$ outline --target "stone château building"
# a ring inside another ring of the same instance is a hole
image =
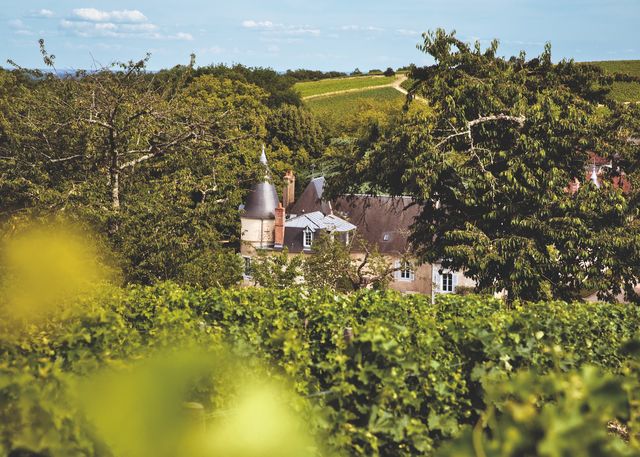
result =
[[[365,245],[375,246],[394,271],[390,288],[403,292],[431,295],[438,293],[453,293],[459,286],[474,287],[474,282],[458,272],[443,271],[439,265],[413,263],[406,260],[413,258],[409,241],[410,228],[419,211],[419,207],[408,197],[354,195],[341,197],[333,201],[323,199],[324,177],[318,177],[311,180],[296,201],[295,194],[295,176],[289,171],[285,176],[281,202],[277,191],[270,179],[266,156],[263,149],[260,161],[266,170],[262,181],[254,185],[241,212],[241,253],[245,262],[245,278],[249,284],[251,263],[259,250],[280,251],[286,247],[290,255],[313,255],[313,241],[323,233],[329,233],[347,243],[355,236],[366,243],[351,242],[351,255],[355,262],[361,261],[365,254]]]

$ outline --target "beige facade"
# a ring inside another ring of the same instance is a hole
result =
[[[257,219],[241,218],[241,239],[244,244],[248,244],[257,249],[263,249],[272,248],[274,244],[275,223],[275,219]]]
[[[443,269],[440,264],[432,264],[432,272],[433,294],[450,293],[455,293],[458,288],[474,288],[476,285],[475,281],[465,276],[462,272],[451,270]]]
[[[398,271],[396,273],[393,281],[390,285],[390,288],[404,293],[418,293],[426,295],[431,295],[433,286],[432,277],[432,266],[429,264],[424,264],[414,267],[412,278],[402,278]],[[400,259],[396,259],[395,261],[400,261]]]
[[[432,271],[432,264],[423,264],[406,271],[403,275],[399,270],[394,272],[388,288],[403,293],[415,293],[427,295],[431,295],[433,290]],[[242,243],[240,251],[242,256],[250,262],[257,256],[257,252],[260,248],[248,242]],[[390,268],[396,268],[402,260],[400,256],[384,256],[387,261]],[[250,276],[245,276],[243,280],[243,286],[251,286],[255,284]],[[289,257],[313,255],[313,251],[300,253],[288,253]],[[354,262],[362,262],[362,254],[354,252],[351,256]],[[280,252],[268,250],[266,251],[275,254]],[[298,280],[299,283],[304,282],[301,276]]]

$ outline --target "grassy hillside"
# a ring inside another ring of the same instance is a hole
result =
[[[621,60],[619,61],[604,61],[588,62],[601,68],[610,73],[622,73],[634,76],[640,77],[640,60]]]
[[[618,61],[598,61],[589,63],[597,66],[609,73],[614,73],[627,74],[636,77],[640,77],[640,60],[622,60]],[[615,100],[623,102],[640,102],[640,83],[636,82],[615,82],[613,88],[611,96]]]
[[[400,113],[406,97],[394,88],[387,87],[383,88],[335,95],[308,100],[306,104],[323,124],[335,135],[356,133],[359,128],[374,120],[382,123],[386,122],[390,114]]]
[[[395,77],[373,76],[364,76],[360,77],[327,79],[316,81],[301,82],[294,85],[294,89],[298,91],[302,97],[306,97],[340,91],[356,89],[363,89],[369,87],[391,84],[395,79]]]

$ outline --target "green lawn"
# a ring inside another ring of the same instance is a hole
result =
[[[323,80],[296,83],[294,87],[302,97],[306,97],[310,96],[339,91],[354,89],[359,89],[390,84],[395,80],[395,77],[373,76],[364,76],[360,77],[340,78],[325,79]]]

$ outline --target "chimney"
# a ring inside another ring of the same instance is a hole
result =
[[[295,199],[295,177],[293,172],[294,171],[290,170],[285,174],[284,179],[283,204],[284,208],[288,209],[294,203]]]
[[[274,248],[278,249],[283,247],[284,241],[285,225],[285,209],[280,202],[278,206],[275,210],[275,223],[274,244]]]

